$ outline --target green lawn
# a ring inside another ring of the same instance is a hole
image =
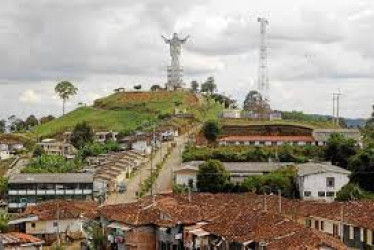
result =
[[[186,112],[194,114],[197,119],[201,121],[212,119],[217,119],[217,115],[222,111],[222,106],[212,100],[201,97],[189,92],[127,92],[114,94],[102,99],[96,100],[93,107],[81,107],[57,119],[42,125],[35,127],[32,132],[36,136],[53,136],[61,134],[65,131],[71,131],[76,124],[83,121],[87,122],[96,130],[116,131],[133,130],[140,126],[144,128],[149,127],[150,124],[161,122],[160,115],[169,114],[173,114],[175,109],[186,110]]]
[[[156,117],[154,114],[140,113],[129,110],[98,110],[94,108],[90,107],[83,107],[73,111],[62,117],[45,124],[36,127],[32,132],[40,136],[53,136],[64,132],[72,130],[75,125],[80,122],[85,121],[89,123],[94,129],[99,130],[106,130],[121,131],[125,129],[134,129],[138,126],[145,121],[155,121]]]

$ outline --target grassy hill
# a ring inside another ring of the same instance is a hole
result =
[[[169,115],[173,114],[175,109],[184,110],[188,113],[193,113],[198,120],[204,120],[216,118],[218,114],[222,111],[222,106],[214,101],[195,94],[190,92],[126,92],[122,93],[117,93],[95,101],[93,107],[81,107],[57,119],[37,127],[32,131],[39,136],[54,136],[70,130],[79,122],[86,121],[97,131],[111,130],[116,131],[133,130],[140,127],[144,129],[155,123],[165,123],[179,125],[183,124],[183,119],[162,119]]]

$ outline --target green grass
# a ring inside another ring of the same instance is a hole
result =
[[[194,114],[197,119],[201,121],[212,119],[217,119],[217,115],[222,111],[222,106],[212,100],[194,94],[189,92],[127,92],[123,93],[118,93],[95,101],[93,107],[81,107],[57,119],[42,125],[35,127],[32,132],[37,136],[50,137],[59,135],[66,131],[71,131],[77,123],[85,121],[91,125],[96,131],[116,131],[133,130],[140,127],[144,129],[155,123],[161,123],[160,115],[173,114],[175,109],[184,110],[188,113]],[[174,118],[170,123],[178,125],[182,125],[187,122],[179,118]]]
[[[33,132],[39,136],[52,136],[63,133],[65,131],[71,131],[77,123],[84,121],[88,122],[94,129],[99,130],[106,130],[121,131],[125,129],[134,129],[138,126],[145,120],[152,121],[156,120],[156,116],[152,114],[134,112],[130,110],[98,110],[94,108],[90,107],[83,107],[73,111],[62,117],[45,124],[36,127]]]

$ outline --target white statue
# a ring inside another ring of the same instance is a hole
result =
[[[166,44],[170,44],[170,54],[172,58],[172,65],[179,65],[179,57],[181,53],[181,44],[183,44],[188,40],[189,36],[185,37],[184,39],[180,39],[177,34],[178,33],[174,33],[172,39],[168,39],[163,36],[162,37],[164,40]]]
[[[171,66],[168,67],[168,79],[167,88],[172,90],[173,89],[181,88],[183,86],[182,75],[182,70],[180,67],[179,57],[181,54],[181,45],[184,44],[188,40],[189,36],[185,37],[184,39],[180,39],[177,34],[178,33],[174,33],[172,38],[168,39],[163,36],[162,37],[164,40],[166,44],[170,44]]]

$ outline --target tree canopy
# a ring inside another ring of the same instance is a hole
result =
[[[55,90],[56,94],[63,100],[63,116],[65,113],[65,102],[77,93],[78,89],[72,83],[68,81],[61,81],[56,85]]]
[[[31,115],[25,120],[26,126],[28,126],[30,128],[35,126],[39,124],[39,122],[37,118],[33,115]]]
[[[203,133],[205,138],[210,142],[215,142],[220,132],[220,130],[217,122],[215,121],[206,121],[203,127]]]
[[[356,183],[362,188],[370,192],[374,192],[374,181],[373,183],[374,177],[374,148],[366,148],[361,150],[355,155],[350,158],[348,167],[351,172],[352,170],[351,182]]]
[[[197,187],[200,191],[205,192],[222,192],[229,180],[229,174],[226,170],[221,162],[216,160],[208,160],[208,161],[200,165],[197,175]]]
[[[205,82],[201,84],[201,92],[212,94],[216,91],[217,87],[217,85],[215,83],[215,79],[212,77],[208,77],[206,81]]]
[[[193,92],[197,92],[199,87],[199,83],[198,82],[194,80],[194,81],[191,82],[191,88]]]
[[[80,149],[82,148],[88,143],[92,143],[94,138],[94,134],[93,130],[91,126],[89,126],[87,122],[83,121],[84,122],[78,123],[74,128],[71,137],[71,141],[74,147],[78,148],[76,149]]]
[[[333,133],[330,137],[327,142],[326,151],[326,159],[332,162],[332,164],[339,166],[343,168],[347,169],[348,165],[349,158],[352,156],[356,154],[358,149],[356,145],[356,142],[352,139],[347,138],[342,135],[337,133]]]

